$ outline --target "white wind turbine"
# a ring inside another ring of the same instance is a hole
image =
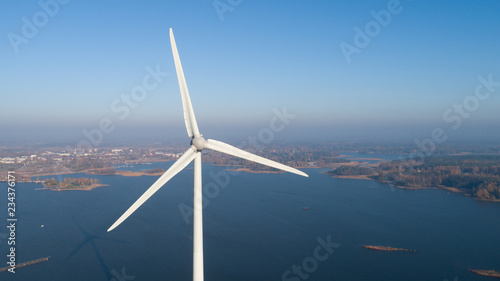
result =
[[[202,216],[202,185],[201,152],[205,148],[217,151],[251,161],[303,176],[308,177],[308,175],[301,171],[279,163],[247,152],[222,142],[210,139],[205,140],[199,132],[189,94],[176,45],[172,29],[170,27],[170,40],[182,99],[184,116],[186,127],[189,137],[191,137],[191,145],[187,151],[152,185],[118,220],[108,229],[108,232],[114,229],[126,219],[169,180],[184,168],[194,159],[194,198],[193,241],[193,281],[203,281],[203,239]]]

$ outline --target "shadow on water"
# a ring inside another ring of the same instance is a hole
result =
[[[95,242],[97,240],[114,242],[119,243],[127,243],[127,241],[115,239],[106,238],[95,234],[90,233],[90,232],[85,230],[77,220],[73,216],[73,220],[77,227],[84,237],[84,239],[66,256],[64,260],[67,261],[81,250],[85,245],[89,243],[92,248],[103,271],[106,276],[107,280],[111,280],[113,277],[110,272],[109,268],[107,266]]]

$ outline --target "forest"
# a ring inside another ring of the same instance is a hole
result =
[[[88,178],[64,178],[63,181],[58,181],[53,178],[49,179],[47,179],[43,182],[44,186],[48,187],[49,188],[55,188],[66,189],[77,188],[88,187],[97,184],[101,184],[99,180],[98,179]]]
[[[375,169],[378,173],[377,180],[383,182],[388,182],[397,186],[408,187],[435,187],[440,186],[456,188],[473,197],[478,199],[491,200],[500,200],[500,156],[496,155],[467,155],[463,156],[451,156],[427,157],[424,162],[419,162],[412,160],[398,160],[382,163]]]
[[[366,175],[371,175],[375,173],[374,169],[366,167],[342,165],[336,169],[335,169],[328,172],[326,173],[330,175],[343,176]]]

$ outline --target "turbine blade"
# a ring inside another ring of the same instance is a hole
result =
[[[175,65],[182,99],[183,107],[184,118],[187,130],[189,137],[198,136],[200,135],[197,124],[193,109],[190,98],[181,63],[176,44],[172,28],[170,28],[170,39]]]
[[[308,177],[307,174],[299,170],[285,165],[262,157],[237,148],[228,144],[219,141],[208,139],[205,145],[206,148],[221,152],[227,154],[241,158],[258,163],[271,167],[285,171],[293,173],[306,177]]]
[[[107,231],[109,232],[118,226],[134,212],[147,200],[169,180],[189,164],[195,157],[197,152],[196,151],[196,147],[191,146],[163,175],[124,213]]]

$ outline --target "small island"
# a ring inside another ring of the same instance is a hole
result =
[[[64,178],[63,181],[58,181],[53,178],[51,179],[47,179],[44,181],[42,183],[45,188],[43,189],[49,189],[54,191],[73,190],[91,190],[98,187],[105,186],[109,185],[101,184],[98,179],[88,178]]]
[[[361,247],[369,250],[384,251],[392,251],[390,252],[398,251],[404,251],[414,253],[417,251],[408,249],[400,248],[396,248],[385,246],[366,245],[361,246]]]
[[[486,270],[468,269],[472,272],[477,275],[491,277],[495,277],[500,279],[500,272],[498,272],[494,270]]]
[[[326,172],[326,174],[337,178],[363,179],[374,179],[371,177],[375,174],[375,170],[371,168],[359,166],[355,166],[343,165],[333,170]]]

